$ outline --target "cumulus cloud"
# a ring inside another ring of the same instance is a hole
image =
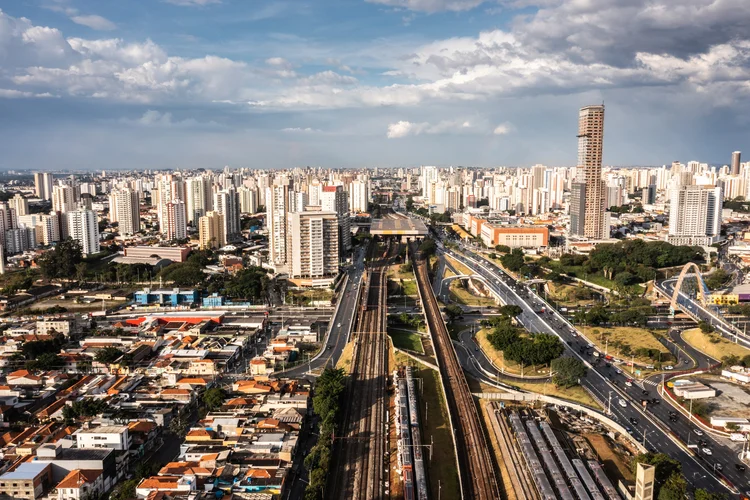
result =
[[[374,3],[421,12],[432,13],[446,11],[451,11],[456,12],[470,10],[484,3],[487,0],[366,0],[367,2]]]
[[[117,28],[116,24],[109,20],[99,15],[75,15],[70,17],[73,22],[80,25],[83,25],[96,30],[105,31],[113,30]]]
[[[448,120],[432,124],[425,122],[414,123],[409,121],[402,121],[390,124],[389,123],[386,135],[388,139],[393,139],[424,134],[440,134],[466,132],[472,129],[472,124],[468,121],[464,121],[460,120],[456,121]]]
[[[677,7],[667,0],[545,0],[545,6],[532,14],[516,18],[508,30],[489,30],[474,36],[449,38],[415,46],[402,45],[376,56],[382,69],[379,83],[364,83],[350,74],[350,62],[332,58],[330,64],[346,74],[329,69],[307,74],[283,57],[273,56],[257,65],[211,55],[200,58],[186,58],[171,54],[150,40],[129,43],[121,39],[96,39],[66,38],[55,28],[34,25],[26,18],[14,18],[0,11],[0,62],[6,78],[18,91],[145,103],[225,102],[259,110],[360,108],[389,106],[404,107],[436,103],[467,103],[514,96],[574,94],[594,90],[640,87],[672,87],[686,93],[698,93],[706,99],[750,98],[750,38],[744,27],[750,24],[750,2],[743,0],[685,0]],[[425,11],[461,10],[478,0],[398,0],[402,7],[417,7]],[[206,5],[209,0],[172,0],[184,5]]]
[[[495,135],[505,135],[511,132],[513,129],[512,125],[508,122],[506,122],[498,125],[494,128],[493,133]]]
[[[308,127],[304,128],[298,127],[289,127],[281,130],[282,132],[289,133],[313,133],[322,132],[318,129],[316,129]]]

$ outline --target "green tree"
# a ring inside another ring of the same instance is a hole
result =
[[[448,317],[449,322],[453,322],[463,314],[463,310],[460,306],[453,304],[445,306],[444,311]]]
[[[83,258],[80,243],[77,241],[69,238],[58,243],[55,248],[44,253],[39,259],[38,264],[43,276],[48,279],[63,278],[72,278],[75,274],[77,265],[83,262]]]
[[[566,356],[554,359],[551,363],[551,370],[553,373],[553,382],[558,386],[569,388],[579,384],[579,380],[585,376],[587,371],[585,364],[576,358]]]
[[[637,462],[655,466],[655,486],[657,491],[665,484],[672,475],[679,475],[681,472],[681,463],[677,460],[663,453],[645,453],[637,456],[632,464],[633,472],[635,472]]]
[[[425,238],[419,247],[419,250],[425,258],[426,258],[435,254],[437,248],[434,240],[430,238]]]
[[[508,318],[514,318],[521,314],[523,311],[521,307],[517,305],[513,304],[507,304],[509,305],[504,305],[499,308],[498,311],[500,314]]]
[[[703,333],[706,334],[711,333],[714,331],[714,327],[710,324],[704,321],[699,321],[698,326]]]
[[[509,246],[505,245],[497,245],[496,244],[495,249],[497,252],[506,254],[511,252],[511,250]]]
[[[223,389],[219,387],[213,387],[205,391],[202,398],[204,404],[206,408],[209,412],[214,411],[222,406],[224,402],[225,396]]]
[[[240,271],[225,283],[225,289],[228,296],[237,299],[253,300],[266,299],[270,285],[270,280],[264,268],[252,266],[254,267],[248,267]]]
[[[124,481],[118,484],[112,492],[109,497],[110,500],[129,500],[133,499],[137,497],[136,492],[136,488],[141,478]]]
[[[686,481],[682,475],[678,473],[671,474],[666,482],[658,489],[658,500],[684,500],[686,497],[687,489],[687,485]]]
[[[513,251],[501,257],[501,262],[503,266],[509,270],[514,272],[518,272],[524,264],[524,255],[522,250],[516,247]]]
[[[108,365],[113,363],[122,357],[124,353],[116,347],[111,346],[107,346],[97,351],[95,355],[95,361]]]
[[[62,358],[58,355],[53,353],[48,352],[40,355],[35,359],[27,361],[26,366],[28,370],[38,370],[47,371],[61,368],[63,364]]]
[[[709,491],[701,488],[697,488],[695,492],[694,497],[695,500],[727,500],[728,496],[724,494],[707,492]]]

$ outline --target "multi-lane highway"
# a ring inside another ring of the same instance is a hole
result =
[[[329,332],[323,343],[323,349],[320,354],[309,362],[276,375],[295,378],[306,377],[312,377],[323,367],[335,365],[348,341],[357,308],[357,300],[364,270],[364,262],[365,248],[360,248],[357,252],[353,264],[347,271],[348,276],[347,281],[341,293],[335,314],[331,321]]]
[[[622,426],[631,428],[633,437],[650,449],[666,453],[681,462],[686,480],[696,487],[706,488],[710,491],[726,491],[719,477],[720,472],[714,469],[715,464],[720,464],[728,481],[741,491],[748,489],[748,478],[733,465],[738,462],[738,450],[707,436],[700,437],[694,432],[696,427],[682,415],[670,418],[671,407],[658,393],[653,383],[625,385],[630,376],[621,369],[606,363],[596,364],[588,343],[566,319],[553,310],[528,288],[517,283],[494,264],[469,250],[458,252],[446,248],[444,251],[472,269],[488,281],[493,291],[507,304],[515,304],[521,307],[523,312],[517,318],[523,326],[532,332],[540,332],[558,335],[568,348],[568,354],[583,359],[589,366],[588,374],[581,380],[581,385],[596,397]],[[691,445],[697,439],[705,439],[713,455],[702,454],[696,457],[686,447],[689,438]],[[480,352],[470,348],[466,351],[474,355],[469,363],[478,363],[487,371],[494,372],[492,365]],[[646,407],[642,407],[642,401],[647,401]],[[546,308],[545,313],[540,312],[542,307]],[[465,352],[463,358],[468,360]]]

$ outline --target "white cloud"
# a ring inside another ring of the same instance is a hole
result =
[[[69,18],[76,24],[83,25],[96,30],[105,31],[113,30],[117,28],[116,24],[101,16],[97,15],[76,15]]]
[[[470,10],[484,3],[487,0],[366,0],[367,2],[381,4],[421,12],[432,13],[446,11],[451,11],[456,12]]]
[[[513,129],[513,125],[508,122],[505,122],[498,125],[494,128],[493,133],[495,135],[506,135],[510,133]]]
[[[0,88],[0,98],[8,98],[12,99],[19,98],[45,98],[56,97],[51,94],[47,93],[36,93],[11,89],[4,89]]]
[[[289,133],[313,133],[322,132],[318,129],[316,129],[308,127],[304,128],[298,127],[288,127],[290,128],[285,128],[281,130],[282,132]]]
[[[390,139],[400,138],[425,134],[445,134],[466,132],[472,130],[472,125],[469,121],[463,120],[451,120],[441,121],[435,124],[431,124],[427,122],[414,123],[409,121],[402,120],[388,125],[386,136]]]
[[[216,4],[221,3],[221,0],[163,0],[168,3],[180,6],[190,6],[188,7],[197,6],[205,6],[211,4]]]
[[[162,112],[155,110],[147,110],[140,118],[134,119],[124,118],[118,121],[125,124],[147,127],[162,128],[199,128],[197,127],[209,128],[220,127],[216,122],[200,122],[192,118],[181,120],[175,120],[171,112]]]

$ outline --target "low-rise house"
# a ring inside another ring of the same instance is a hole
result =
[[[106,448],[124,452],[130,448],[131,442],[129,434],[129,430],[127,426],[103,426],[86,429],[81,429],[74,434],[79,449],[96,448]]]
[[[61,481],[57,485],[57,500],[84,500],[97,497],[104,492],[102,478],[102,471],[98,470],[83,470],[77,469],[72,471]]]
[[[5,495],[13,499],[26,500],[34,500],[42,496],[44,492],[50,490],[52,483],[52,469],[51,464],[47,463],[31,462],[23,462],[14,471],[7,472],[0,477],[0,496]]]

